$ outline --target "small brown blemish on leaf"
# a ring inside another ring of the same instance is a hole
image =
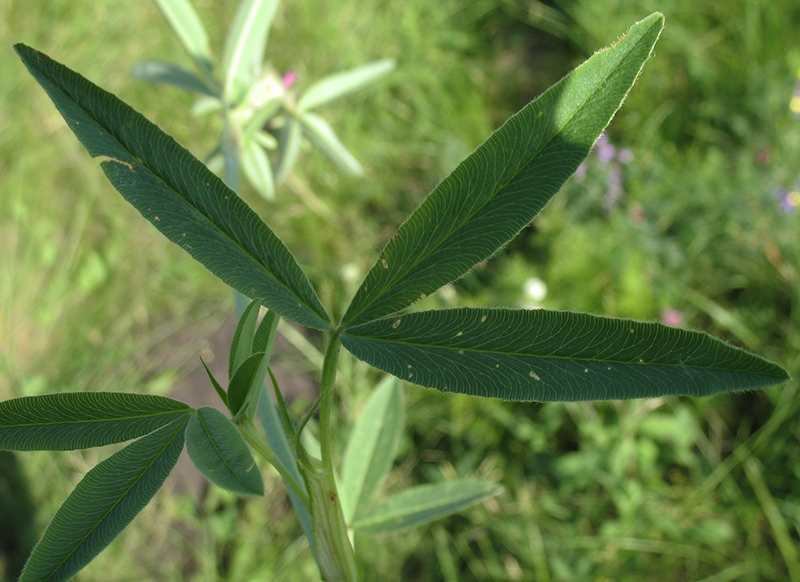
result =
[[[457,331],[456,337],[459,337],[463,335],[463,331],[459,331],[458,333]]]
[[[584,373],[588,373],[589,371],[589,369],[588,368],[584,368]]]
[[[380,254],[380,258],[382,265],[384,269],[388,269],[389,265],[384,253],[382,251]]]
[[[337,496],[335,492],[330,490],[328,492],[328,497],[330,502],[334,504],[338,503],[337,502]]]
[[[639,364],[645,364],[645,361],[644,360],[640,358],[638,361]]]
[[[401,318],[400,316],[397,316],[394,321],[392,325],[393,330],[394,329],[398,328],[400,324]]]
[[[634,334],[635,332],[636,331],[632,328],[630,328],[629,331],[630,334]]]
[[[487,319],[487,315],[483,315],[481,318],[481,323],[485,322]]]
[[[408,372],[408,377],[410,380],[413,376],[413,372]]]
[[[529,376],[535,380],[538,381],[540,381],[540,377],[533,371],[530,371]]]
[[[463,349],[459,349],[461,350],[458,350],[458,353],[459,355],[463,355],[464,354],[464,350]]]

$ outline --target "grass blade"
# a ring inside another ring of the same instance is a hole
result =
[[[577,168],[620,106],[650,56],[663,27],[663,16],[656,13],[634,25],[613,45],[597,53],[554,86],[513,116],[441,182],[388,243],[356,294],[343,319],[345,326],[383,317],[406,308],[421,297],[462,276],[477,263],[489,258],[528,224]]]
[[[359,533],[375,534],[393,532],[417,526],[453,514],[490,497],[496,496],[503,491],[502,487],[488,481],[457,480],[412,487],[374,505],[362,514],[358,515],[352,527]]]
[[[660,324],[599,317],[582,313],[529,310],[463,308],[415,313],[370,322],[347,330],[341,337],[342,344],[357,357],[380,369],[413,383],[446,391],[520,401],[566,401],[641,398],[668,395],[709,396],[720,392],[761,388],[788,380],[788,375],[780,366],[700,332],[682,330]]]
[[[189,455],[196,467],[211,481],[224,489],[243,495],[264,496],[264,487],[261,473],[245,441],[232,422],[216,409],[202,406],[189,420],[186,431],[186,444]]]
[[[119,534],[147,504],[162,485],[176,463],[184,444],[184,431],[190,414],[184,413],[182,417],[154,432],[130,444],[89,471],[59,509],[29,558],[19,582],[57,582],[67,580],[87,564]]]
[[[324,329],[329,328],[329,318],[304,273],[284,244],[238,196],[187,151],[145,118],[111,94],[34,49],[19,44],[14,47],[30,72],[49,94],[70,127],[92,156],[110,157],[101,164],[108,178],[126,199],[165,236],[185,250],[226,283],[250,299],[260,299],[264,305],[293,320],[313,328]]]
[[[384,59],[353,69],[337,73],[320,79],[311,85],[299,98],[298,105],[301,110],[307,111],[321,105],[332,101],[350,93],[363,89],[393,71],[396,65],[394,59]]]
[[[30,451],[35,450],[76,450],[122,442],[140,437],[183,417],[193,409],[184,403],[162,396],[125,393],[101,392],[81,392],[22,397],[0,402],[0,450]]]
[[[224,91],[227,98],[233,98],[238,86],[248,86],[259,75],[263,62],[270,27],[278,4],[278,0],[242,0],[239,6],[235,20],[227,38],[224,60],[225,82]]]
[[[355,514],[369,506],[383,479],[392,467],[402,432],[404,411],[403,393],[394,377],[388,375],[376,388],[358,419],[348,440],[343,462],[342,485],[339,489],[344,517],[349,524],[352,520]]]

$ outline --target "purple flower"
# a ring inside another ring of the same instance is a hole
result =
[[[800,208],[800,191],[788,191],[784,189],[780,189],[778,193],[778,198],[779,208],[786,213],[792,213],[796,211]]]
[[[612,161],[616,154],[616,148],[610,142],[606,134],[602,132],[596,143],[597,153],[599,162],[603,165],[606,165]]]
[[[679,327],[683,325],[684,320],[684,316],[679,310],[675,309],[666,309],[661,312],[660,319],[662,324],[672,327]]]
[[[289,69],[282,78],[282,82],[284,87],[287,91],[298,79],[298,75],[293,71]]]

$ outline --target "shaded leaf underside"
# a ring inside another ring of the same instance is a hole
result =
[[[348,329],[341,336],[342,344],[357,357],[378,368],[413,383],[446,391],[521,401],[566,401],[622,399],[674,395],[705,396],[725,391],[754,389],[785,381],[788,376],[780,366],[700,332],[682,330],[658,324],[600,317],[581,313],[529,310],[463,308],[422,312],[381,319]]]

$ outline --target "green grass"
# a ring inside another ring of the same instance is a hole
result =
[[[584,179],[575,179],[504,254],[454,286],[455,297],[432,300],[465,304],[522,304],[525,279],[539,276],[549,287],[544,306],[650,319],[676,309],[686,327],[705,329],[780,362],[800,377],[800,211],[783,213],[775,192],[800,187],[800,122],[787,109],[800,59],[795,39],[800,13],[793,0],[618,2],[563,0],[545,21],[514,3],[494,0],[386,3],[379,0],[286,1],[278,14],[267,54],[277,68],[297,70],[301,82],[378,58],[395,57],[399,70],[382,84],[321,111],[368,172],[364,181],[341,176],[315,151],[304,152],[297,172],[270,205],[244,193],[309,269],[326,299],[342,304],[360,278],[341,269],[364,273],[379,247],[436,182],[508,115],[653,9],[665,12],[667,25],[656,54],[610,129],[611,144],[631,149],[634,159],[620,167],[624,194],[608,205],[609,168],[590,156]],[[800,467],[797,381],[766,391],[705,399],[589,404],[519,405],[442,394],[409,386],[407,431],[398,465],[386,486],[391,491],[416,482],[471,475],[501,480],[508,492],[487,504],[418,531],[357,541],[366,579],[485,580],[800,580]],[[189,116],[191,99],[178,91],[139,83],[127,74],[134,63],[151,57],[189,64],[153,6],[148,3],[11,2],[0,2],[0,299],[0,397],[64,390],[168,391],[177,360],[196,359],[190,347],[175,345],[176,332],[203,321],[199,334],[209,334],[233,304],[225,287],[162,238],[116,195],[11,50],[12,41],[31,44],[124,98],[201,157],[211,148],[219,125]],[[212,489],[201,502],[165,491],[77,580],[312,580],[315,568],[287,506],[284,487],[270,476],[266,499],[244,503]],[[72,486],[105,452],[21,454],[43,527]],[[376,376],[345,358],[342,375],[353,388],[342,396],[344,431]],[[235,4],[195,1],[218,53]]]

